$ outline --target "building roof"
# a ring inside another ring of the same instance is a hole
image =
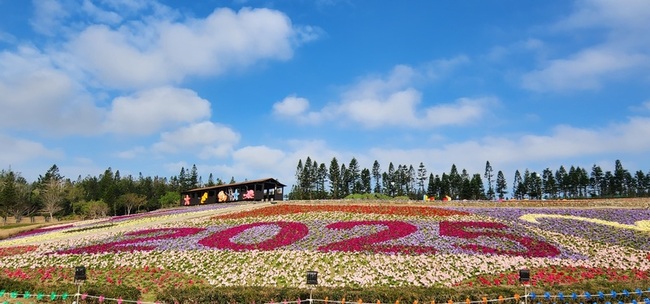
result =
[[[247,181],[234,183],[217,185],[213,186],[207,187],[196,188],[185,191],[186,192],[200,191],[217,189],[222,188],[234,187],[241,186],[247,186],[255,184],[266,183],[271,183],[275,184],[280,187],[285,187],[286,185],[281,183],[275,179],[273,178],[262,178],[264,179],[249,180]]]

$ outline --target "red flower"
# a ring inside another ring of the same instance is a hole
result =
[[[404,216],[440,216],[467,215],[470,213],[465,212],[432,207],[420,206],[399,206],[377,205],[276,205],[243,212],[215,216],[213,219],[234,219],[250,217],[259,217],[280,215],[306,213],[317,212],[340,212],[351,213],[374,214],[401,215]]]
[[[536,240],[529,237],[516,235],[505,232],[503,229],[509,227],[503,224],[491,222],[454,222],[444,221],[440,223],[440,235],[469,239],[474,239],[483,236],[508,239],[517,242],[525,248],[525,251],[519,251],[496,248],[489,247],[477,244],[459,245],[454,246],[479,253],[494,254],[512,255],[528,257],[551,257],[559,255],[560,251],[552,245],[546,242],[540,240]]]
[[[130,232],[124,235],[127,236],[135,236],[136,238],[113,242],[82,247],[58,251],[55,253],[64,254],[79,254],[86,253],[93,254],[97,253],[114,252],[152,251],[156,246],[148,245],[138,245],[138,243],[155,240],[180,238],[198,233],[206,229],[204,228],[159,228],[157,229],[149,229]]]
[[[308,233],[308,227],[302,223],[292,222],[260,222],[248,224],[239,225],[211,235],[199,241],[199,244],[209,247],[220,249],[229,249],[237,251],[254,250],[273,250],[277,248],[291,244],[305,237]],[[241,244],[232,242],[231,239],[244,231],[256,227],[269,225],[276,225],[280,227],[280,231],[272,238],[256,244]]]
[[[353,238],[319,247],[319,250],[327,252],[330,251],[343,251],[347,252],[364,251],[390,253],[418,254],[433,253],[436,251],[433,247],[413,245],[400,245],[378,244],[386,241],[405,237],[417,231],[417,227],[409,223],[396,221],[354,221],[350,222],[339,222],[330,224],[325,228],[332,229],[351,229],[357,226],[380,225],[388,228],[369,235]]]
[[[39,247],[37,246],[32,245],[28,245],[26,246],[8,247],[4,248],[0,248],[0,257],[9,256],[20,254],[36,250]]]

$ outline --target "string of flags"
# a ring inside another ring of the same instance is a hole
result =
[[[50,294],[46,294],[42,292],[39,292],[34,294],[28,291],[21,294],[16,291],[13,291],[8,293],[4,290],[0,290],[0,298],[8,294],[11,299],[23,298],[26,299],[34,299],[38,301],[45,300],[55,301],[60,300],[64,301],[70,299],[76,299],[78,296],[80,300],[93,299],[97,299],[99,303],[103,303],[107,301],[114,302],[118,304],[128,303],[145,304],[163,304],[160,302],[150,302],[139,300],[127,300],[120,298],[114,298],[106,297],[102,295],[99,296],[89,295],[85,293],[83,294],[70,294],[66,292],[59,294],[55,292],[51,292]],[[9,304],[5,300],[2,304]]]
[[[531,300],[534,304],[551,303],[555,304],[560,303],[578,302],[581,304],[594,304],[598,303],[611,304],[650,304],[650,288],[644,291],[638,288],[633,291],[624,290],[619,292],[613,290],[608,293],[600,291],[593,293],[588,292],[567,294],[560,292],[553,294],[546,292],[539,294],[533,292],[527,293],[522,296],[517,294],[511,297],[506,297],[500,296],[496,299],[488,299],[484,297],[480,300],[471,300],[468,298],[464,301],[457,302],[450,300],[446,302],[439,302],[431,301],[430,304],[476,304],[501,303],[513,300],[517,302]],[[64,301],[70,299],[74,300],[78,298],[81,300],[92,299],[97,299],[98,303],[113,302],[120,304],[130,303],[141,304],[164,304],[160,302],[150,302],[139,300],[131,300],[119,298],[112,298],[101,295],[98,296],[86,294],[70,294],[66,292],[59,294],[55,292],[47,293],[40,292],[34,293],[27,291],[20,293],[17,291],[8,292],[4,290],[0,290],[0,299],[8,295],[12,299],[22,298],[25,299],[34,299],[38,301],[45,300],[55,301],[59,300]],[[346,304],[346,300],[331,300],[326,297],[325,299],[298,299],[294,301],[270,302],[264,304],[295,304],[320,302],[326,304]],[[381,304],[381,302],[363,302],[360,298],[356,301],[349,301],[348,304]],[[413,304],[429,304],[429,303],[420,303],[416,300]],[[8,304],[8,301],[4,301],[0,304]],[[394,304],[400,304],[399,300]]]

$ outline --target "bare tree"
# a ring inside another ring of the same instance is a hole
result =
[[[94,200],[92,201],[82,201],[78,202],[78,206],[82,215],[87,219],[94,219],[101,218],[105,217],[110,210],[109,206],[104,202],[100,200]]]
[[[61,180],[56,179],[52,178],[46,182],[44,191],[42,192],[43,210],[48,213],[50,222],[53,220],[53,214],[63,209],[61,203],[63,196],[63,184]]]
[[[146,204],[147,200],[148,199],[144,196],[133,193],[129,193],[122,195],[120,198],[121,203],[126,207],[127,215],[131,214],[130,213],[133,208],[138,208]]]

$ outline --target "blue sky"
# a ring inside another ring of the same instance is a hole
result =
[[[327,166],[333,157],[346,164],[354,157],[368,169],[376,159],[386,171],[389,162],[417,166],[423,161],[429,173],[448,172],[452,164],[471,173],[482,173],[488,160],[495,171],[503,170],[510,186],[514,169],[537,171],[575,165],[590,169],[594,163],[610,171],[618,158],[629,171],[650,169],[650,0],[455,1],[410,1],[298,0],[293,1],[69,0],[0,1],[0,168],[15,170],[31,181],[56,163],[62,175],[71,178],[100,175],[108,166],[122,174],[169,177],[196,164],[205,181],[209,173],[228,181],[273,177],[291,185],[298,160],[308,157]]]

